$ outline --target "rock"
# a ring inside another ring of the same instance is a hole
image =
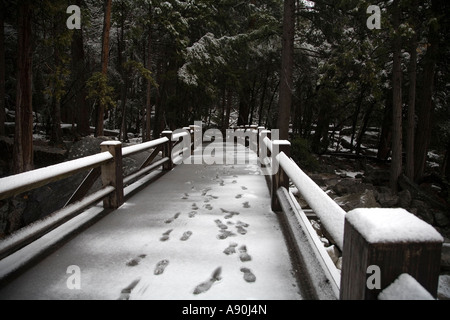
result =
[[[426,222],[430,224],[434,224],[434,217],[430,210],[429,206],[423,201],[419,200],[413,200],[411,203],[411,207],[409,211],[419,217]]]
[[[372,184],[376,186],[379,186],[384,185],[388,183],[390,179],[390,174],[389,170],[383,169],[373,168],[369,166],[367,166],[367,168],[362,179],[363,182],[366,183]]]
[[[436,211],[434,214],[434,218],[437,226],[441,227],[445,227],[450,224],[450,221],[448,217],[444,212],[440,211]]]
[[[391,193],[378,193],[377,198],[378,203],[384,208],[391,208],[397,206],[399,199],[400,198],[396,195],[392,195]]]
[[[398,206],[402,208],[407,208],[410,206],[412,199],[411,192],[410,194],[409,190],[403,190],[398,193]]]
[[[443,243],[442,247],[441,256],[441,269],[445,270],[450,271],[450,243]]]
[[[445,275],[440,275],[439,278],[438,293],[437,298],[440,300],[450,300],[450,275],[447,275],[443,274]]]
[[[354,179],[342,179],[342,180],[332,187],[331,189],[339,196],[347,195],[348,194],[361,192],[361,190],[369,189],[374,190],[373,186],[368,185],[360,182]]]
[[[343,210],[347,212],[356,208],[372,208],[381,207],[378,203],[375,198],[375,194],[373,190],[369,190],[365,189],[364,192],[352,193],[339,197],[335,198],[334,201],[339,205],[340,205]]]
[[[398,181],[399,185],[402,190],[409,190],[411,194],[412,198],[421,200],[426,202],[432,206],[441,210],[448,211],[448,205],[441,199],[436,198],[436,196],[427,192],[419,186],[404,175],[401,175]]]

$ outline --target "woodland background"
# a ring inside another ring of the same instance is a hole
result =
[[[335,139],[344,129],[349,137],[346,152],[355,156],[367,156],[371,150],[363,146],[363,139],[369,132],[376,132],[377,143],[373,157],[390,163],[392,192],[397,192],[397,178],[404,174],[411,180],[419,183],[428,177],[426,162],[431,152],[441,156],[437,173],[440,183],[448,187],[450,175],[450,108],[448,103],[449,75],[449,2],[444,0],[404,0],[378,1],[332,0],[316,1],[282,0],[167,0],[98,0],[2,1],[0,12],[0,136],[14,138],[14,145],[5,175],[34,169],[33,141],[39,133],[54,147],[65,148],[65,140],[77,140],[87,135],[103,136],[106,130],[115,130],[120,140],[127,141],[132,134],[146,141],[157,137],[164,128],[176,129],[200,120],[208,127],[217,127],[223,130],[233,125],[254,124],[287,132],[296,152],[318,155],[339,151]],[[66,25],[68,5],[81,7],[81,29],[69,30]],[[381,29],[370,29],[366,26],[368,5],[378,5],[381,10]],[[62,134],[65,127],[70,127],[69,134]]]

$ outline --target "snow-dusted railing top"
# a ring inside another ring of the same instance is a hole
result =
[[[0,260],[37,239],[80,213],[88,207],[102,200],[104,208],[115,209],[122,205],[124,201],[124,186],[134,180],[163,165],[163,170],[170,170],[173,166],[170,158],[172,146],[172,131],[162,132],[162,137],[148,142],[123,148],[120,141],[106,141],[101,144],[101,152],[94,155],[7,177],[0,179],[0,200],[9,198],[65,178],[80,172],[90,170],[88,174],[64,208],[48,215],[47,217],[19,230],[0,242]],[[123,178],[122,158],[151,149],[154,150],[136,172]],[[103,186],[100,190],[88,195],[87,194],[92,184],[101,176]],[[155,157],[162,151],[162,159],[154,162]],[[174,137],[173,141],[177,141],[182,136]]]
[[[113,159],[113,156],[108,152],[103,152],[98,154],[58,164],[10,176],[0,179],[0,200],[8,198],[37,188],[47,184],[70,176],[81,171],[87,170],[101,165]]]
[[[310,177],[301,170],[291,158],[287,157],[285,153],[281,152],[276,158],[280,165],[287,174],[311,208],[319,218],[322,224],[331,237],[335,242],[338,247],[342,250],[343,247],[344,233],[345,211],[320,188]]]
[[[381,208],[371,209],[356,209],[347,213],[335,202],[310,178],[306,175],[290,157],[290,145],[288,141],[271,140],[271,132],[258,127],[258,140],[262,139],[262,148],[267,148],[265,152],[258,148],[261,166],[270,165],[272,171],[271,180],[272,210],[277,211],[286,209],[286,203],[277,203],[276,198],[289,196],[289,180],[291,180],[320,220],[325,230],[342,252],[342,269],[340,277],[332,264],[326,262],[329,257],[323,255],[322,247],[314,251],[323,258],[318,260],[325,272],[325,276],[332,282],[331,286],[336,296],[341,299],[373,299],[382,298],[388,291],[390,299],[402,298],[396,290],[385,289],[392,284],[398,288],[398,279],[401,274],[408,273],[408,277],[415,279],[418,284],[410,287],[418,289],[421,297],[436,297],[439,277],[441,248],[444,238],[430,225],[403,209],[385,209]],[[299,225],[303,226],[306,219],[296,222],[288,221],[291,229]],[[298,247],[307,245],[295,238]],[[310,234],[312,229],[306,225],[305,230]],[[372,272],[373,283],[367,279]],[[314,241],[305,241],[314,247]],[[431,293],[427,296],[424,292]]]

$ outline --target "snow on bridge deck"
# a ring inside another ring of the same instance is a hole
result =
[[[74,237],[57,250],[0,289],[0,299],[178,299],[182,300],[209,299],[249,299],[286,300],[303,298],[296,281],[287,247],[277,216],[270,208],[270,197],[265,178],[257,164],[255,154],[251,153],[246,164],[238,164],[237,160],[249,154],[240,150],[235,155],[235,164],[182,164],[127,200],[122,207],[106,216]],[[79,266],[81,278],[80,289],[68,289],[74,274],[66,272],[71,265]]]

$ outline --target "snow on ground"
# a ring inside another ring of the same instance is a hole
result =
[[[276,215],[270,209],[270,199],[265,179],[256,163],[245,164],[205,165],[182,164],[129,199],[124,205],[84,231],[15,280],[0,289],[0,298],[7,299],[211,299],[284,299],[303,299],[292,272],[292,265]],[[81,273],[81,290],[71,290],[66,287],[71,275],[66,272],[70,265],[79,266]]]

